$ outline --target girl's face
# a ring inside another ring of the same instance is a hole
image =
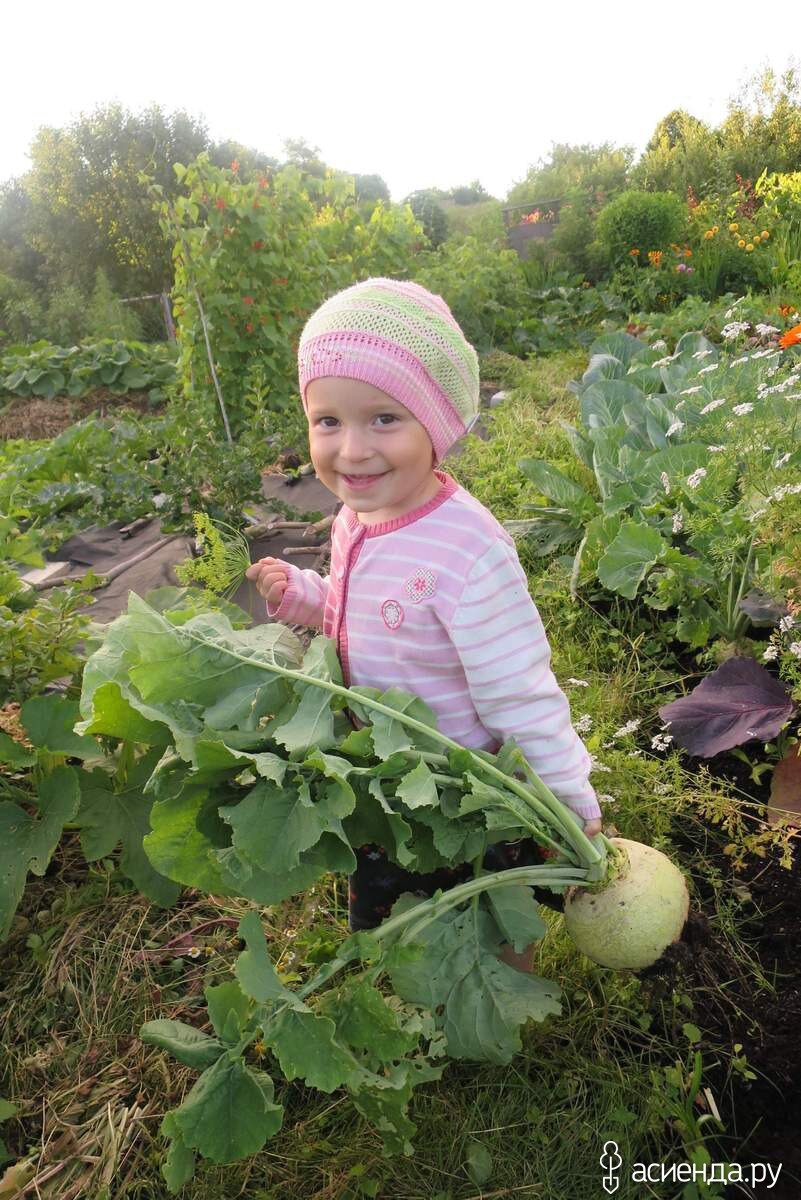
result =
[[[306,391],[311,459],[319,479],[339,498],[362,517],[365,524],[374,524],[402,516],[425,503],[437,493],[441,485],[433,470],[433,447],[426,430],[407,408],[373,385],[360,381],[337,377],[324,377],[311,381]]]

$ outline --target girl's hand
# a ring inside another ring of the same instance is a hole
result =
[[[270,606],[277,608],[280,604],[283,596],[289,584],[288,574],[285,565],[281,561],[271,557],[265,557],[250,566],[246,572],[246,577],[254,581],[258,591],[265,599]]]
[[[600,816],[599,818],[587,819],[584,823],[584,833],[588,838],[592,838],[601,832],[602,824]]]

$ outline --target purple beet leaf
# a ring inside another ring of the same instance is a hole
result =
[[[770,740],[795,712],[795,706],[783,685],[755,660],[748,657],[734,657],[727,660],[687,695],[660,708],[660,716],[669,727],[675,743],[695,756],[708,758],[753,739]]]

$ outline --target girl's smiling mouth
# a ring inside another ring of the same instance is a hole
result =
[[[341,477],[349,488],[356,490],[362,490],[371,487],[389,472],[383,472],[383,473],[371,475],[359,475],[353,476],[343,474]]]

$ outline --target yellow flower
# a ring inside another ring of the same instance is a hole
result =
[[[752,243],[748,243],[745,248],[747,253],[753,251],[754,247]]]
[[[731,223],[729,226],[729,231],[734,233],[738,232],[738,224],[736,223]]]
[[[705,232],[704,235],[705,240],[709,240],[714,237],[714,232],[710,229]]]
[[[744,239],[740,238],[737,243],[739,248],[743,248],[746,244]]]
[[[715,234],[720,231],[718,226],[713,226],[712,229],[712,233]]]
[[[759,243],[760,241],[760,236],[761,235],[757,234],[753,236],[753,242],[755,243]]]
[[[761,234],[761,236],[763,240],[767,240],[770,236],[769,231],[765,230],[763,230]]]

